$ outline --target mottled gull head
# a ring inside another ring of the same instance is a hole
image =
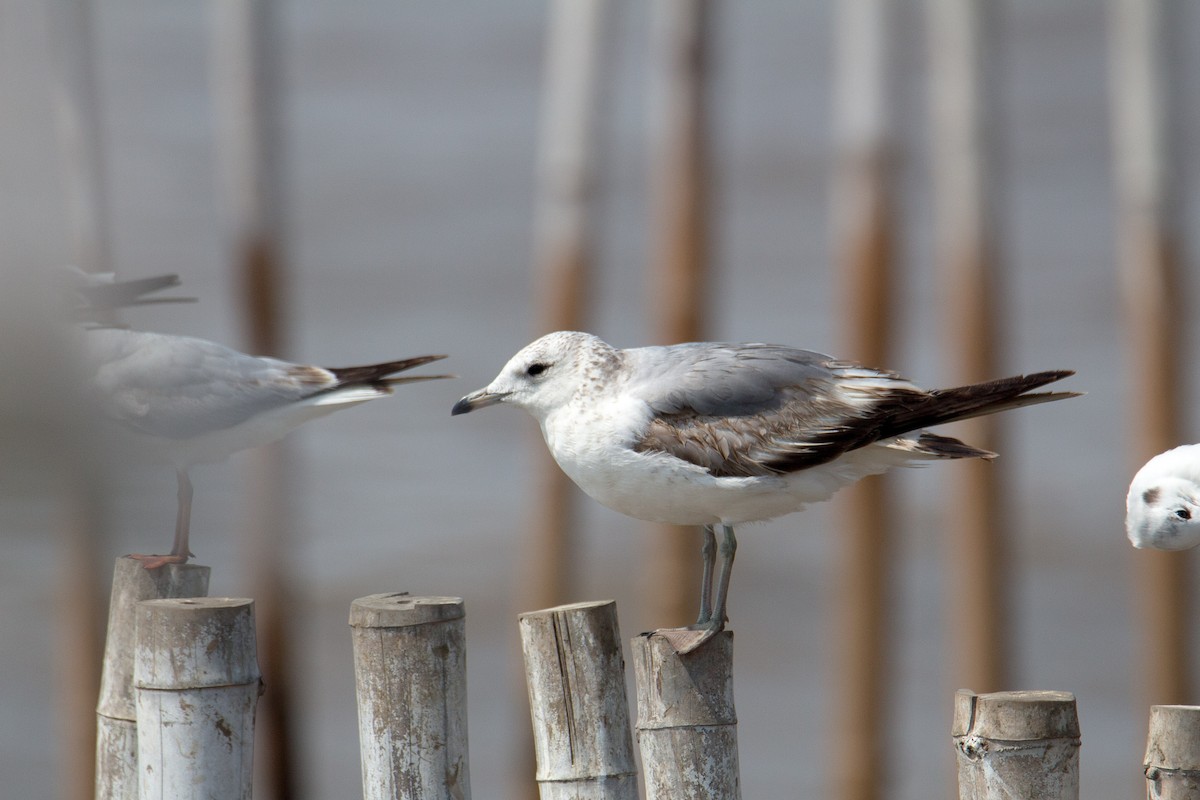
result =
[[[1126,501],[1126,534],[1133,547],[1173,551],[1184,550],[1200,545],[1200,487],[1193,480],[1176,476],[1159,474],[1154,470],[1143,469],[1132,482]]]
[[[540,421],[553,410],[563,407],[581,392],[598,391],[616,375],[620,360],[618,351],[591,334],[579,332],[556,332],[544,336],[528,345],[511,358],[494,380],[486,387],[463,397],[452,409],[453,416],[501,402],[524,409]]]

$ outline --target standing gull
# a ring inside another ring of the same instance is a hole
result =
[[[204,339],[112,328],[97,328],[82,333],[91,394],[105,419],[116,423],[120,433],[132,441],[137,450],[175,466],[178,484],[178,510],[174,542],[169,555],[133,555],[149,568],[186,561],[191,555],[188,544],[192,490],[188,469],[195,464],[224,460],[235,452],[277,440],[302,423],[349,406],[389,395],[398,384],[452,377],[447,375],[394,376],[402,372],[446,357],[439,354],[355,367],[326,368],[252,356]]]
[[[501,402],[523,408],[538,421],[550,452],[564,472],[589,495],[614,510],[647,521],[703,526],[701,599],[695,637],[677,637],[683,653],[695,648],[724,628],[729,580],[736,547],[734,524],[766,520],[797,511],[870,474],[935,459],[994,458],[995,454],[921,428],[1073,396],[1076,392],[1028,392],[1074,373],[1053,371],[928,392],[893,373],[794,348],[764,344],[697,343],[620,350],[585,332],[559,332],[545,335],[516,354],[488,386],[462,398],[452,409],[454,416]],[[717,526],[721,527],[721,568],[714,585]]]
[[[1153,457],[1134,475],[1126,499],[1126,534],[1133,547],[1173,551],[1184,550],[1200,545],[1200,443],[1176,447]]]

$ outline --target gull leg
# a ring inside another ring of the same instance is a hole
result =
[[[737,548],[737,544],[733,527],[729,525],[722,525],[722,538],[720,549],[722,560],[721,571],[717,580],[715,602],[713,610],[714,625],[712,629],[713,634],[722,630],[727,619],[726,604],[732,568]]]
[[[190,530],[190,520],[193,492],[193,488],[186,470],[177,468],[178,498],[176,532],[171,555],[182,558],[182,563],[193,555],[189,549],[188,542]]]
[[[131,554],[130,557],[142,562],[145,569],[155,569],[171,563],[185,564],[191,555],[188,545],[190,526],[190,517],[193,491],[189,476],[185,469],[177,469],[178,503],[175,536],[172,549],[169,555],[155,555]]]
[[[706,603],[702,603],[702,617],[696,624],[685,631],[680,629],[666,629],[658,631],[666,636],[678,653],[685,654],[694,651],[724,629],[726,618],[726,602],[732,568],[737,545],[733,527],[729,525],[722,525],[722,538],[719,549],[722,559],[721,569],[716,581],[714,601],[710,609]],[[706,527],[706,539],[705,546],[711,548],[711,543],[715,538],[711,527]],[[711,570],[705,577],[705,584],[711,588]],[[707,610],[708,614],[707,620],[703,616]]]
[[[712,582],[715,563],[716,548],[715,533],[711,525],[704,525],[702,531],[703,538],[701,550],[702,560],[702,575],[700,605],[700,610],[696,625],[700,626],[707,625],[712,617]]]

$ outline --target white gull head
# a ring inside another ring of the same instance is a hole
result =
[[[578,332],[555,332],[544,336],[529,344],[512,357],[492,382],[485,387],[462,398],[451,410],[456,415],[502,402],[525,410],[541,423],[552,412],[565,406],[581,392],[599,391],[607,384],[620,362],[620,352],[592,334]]]
[[[1132,480],[1126,500],[1126,534],[1133,547],[1173,551],[1184,550],[1200,545],[1200,445],[1184,445],[1155,456],[1141,468]]]

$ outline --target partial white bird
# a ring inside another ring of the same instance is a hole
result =
[[[584,332],[558,332],[544,336],[518,352],[487,387],[463,397],[451,410],[456,415],[501,402],[527,410],[539,423],[547,446],[562,470],[589,495],[610,508],[641,520],[703,526],[700,612],[691,636],[673,637],[681,652],[693,649],[724,628],[729,581],[736,545],[734,524],[771,519],[798,510],[867,475],[938,459],[993,458],[993,453],[921,429],[928,426],[1075,396],[1077,392],[1028,392],[1071,375],[1072,371],[1051,371],[944,390],[924,391],[896,374],[794,348],[764,344],[695,343],[619,350]],[[714,591],[715,526],[722,527],[722,563]]]
[[[1200,443],[1176,447],[1152,458],[1134,475],[1126,499],[1126,534],[1133,547],[1173,551],[1184,550],[1200,545]]]
[[[398,373],[441,359],[444,355],[431,355],[364,366],[325,368],[248,355],[216,343],[196,338],[100,327],[82,332],[91,396],[105,419],[114,422],[139,451],[175,466],[178,484],[178,513],[173,547],[168,555],[134,555],[148,568],[186,561],[191,554],[188,545],[192,491],[188,470],[194,464],[223,460],[238,451],[275,441],[302,423],[334,411],[391,394],[398,384],[454,377],[447,375],[394,376]]]

